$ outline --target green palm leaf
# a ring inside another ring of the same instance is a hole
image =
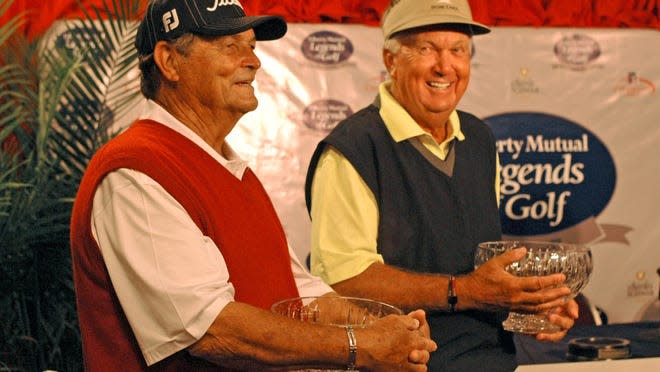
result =
[[[139,81],[132,77],[137,69],[137,57],[133,45],[139,0],[113,0],[78,20],[66,21],[62,32],[53,38],[45,37],[32,43],[15,34],[25,19],[24,13],[0,26],[0,156],[0,294],[0,368],[10,366],[24,370],[40,370],[51,369],[71,371],[81,370],[80,340],[77,326],[68,239],[71,208],[82,175],[93,153],[120,129],[113,126],[117,119],[130,112],[140,100]],[[0,1],[0,16],[6,12],[13,1]]]

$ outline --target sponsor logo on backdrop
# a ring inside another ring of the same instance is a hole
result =
[[[648,279],[645,271],[640,271],[636,273],[636,274],[633,282],[628,285],[627,292],[628,297],[646,296],[654,294],[653,285]]]
[[[471,67],[474,71],[475,70],[480,68],[481,64],[477,58],[476,57],[477,51],[476,46],[474,40],[473,41],[471,47],[471,53],[470,57],[471,61]]]
[[[660,287],[656,291],[653,286],[648,280],[642,283],[640,283],[646,275],[646,272],[641,271],[637,273],[635,282],[628,287],[628,297],[637,296],[650,296],[652,297],[640,310],[635,317],[635,320],[646,321],[660,321]],[[660,277],[660,267],[655,271]],[[638,289],[642,287],[642,291]],[[658,279],[656,276],[656,283]]]
[[[633,71],[628,73],[626,77],[619,80],[615,87],[615,91],[621,95],[630,96],[644,96],[652,94],[656,92],[656,87],[654,83],[646,78],[640,77],[637,73]]]
[[[99,30],[82,26],[74,26],[57,35],[54,42],[55,46],[60,49],[66,50],[69,55],[74,55],[78,57],[81,55],[83,48],[79,47],[79,45],[93,45],[93,40],[99,41],[100,39],[102,42],[105,37]],[[96,55],[90,58],[103,58],[108,57],[105,55],[100,55],[101,51],[95,50]]]
[[[598,42],[587,35],[579,34],[574,34],[562,37],[554,46],[554,53],[561,64],[553,66],[560,68],[568,68],[574,70],[584,70],[591,67],[596,67],[595,62],[601,55],[601,48]]]
[[[303,109],[303,123],[309,128],[321,131],[330,131],[341,121],[353,114],[353,112],[349,105],[340,101],[332,99],[327,99],[314,102]]]
[[[353,45],[350,39],[336,32],[330,31],[318,31],[307,36],[303,41],[301,47],[302,54],[309,60],[324,65],[337,65],[347,60],[352,56],[354,49]]]
[[[536,94],[540,92],[540,90],[533,79],[531,78],[529,69],[525,67],[521,67],[519,71],[519,75],[511,82],[511,89],[513,93],[520,94]]]
[[[297,180],[297,176],[300,172],[301,161],[298,155],[292,149],[287,147],[288,143],[267,139],[261,139],[256,155],[253,160],[253,169],[264,182],[263,184],[271,198],[281,200],[291,200],[292,187]],[[285,172],[281,171],[284,169],[288,170]]]
[[[595,134],[578,124],[554,115],[534,112],[514,112],[489,117],[485,120],[494,132],[501,165],[500,212],[504,236],[515,238],[534,238],[538,240],[554,240],[579,243],[602,241],[615,241],[628,244],[624,234],[631,229],[624,226],[597,223],[597,218],[611,200],[616,183],[616,171],[614,161],[607,148]]]

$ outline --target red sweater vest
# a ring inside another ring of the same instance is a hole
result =
[[[192,358],[184,350],[148,368],[119,303],[97,244],[93,238],[90,225],[93,196],[98,185],[106,174],[119,168],[129,168],[147,174],[167,190],[185,209],[201,231],[212,239],[219,248],[226,262],[231,282],[235,288],[235,300],[267,309],[277,300],[299,296],[292,273],[286,238],[270,199],[256,177],[248,168],[240,181],[203,150],[182,135],[156,122],[144,120],[136,122],[127,130],[100,149],[90,163],[81,183],[72,212],[71,235],[73,270],[86,371],[151,370],[183,370],[218,369]]]

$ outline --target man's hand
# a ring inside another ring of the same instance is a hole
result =
[[[430,327],[426,319],[424,310],[419,309],[407,314],[411,317],[417,320],[419,325],[416,330],[421,333],[425,337],[430,339]],[[417,364],[426,364],[430,359],[430,350],[414,350],[410,352],[409,358],[409,362]]]
[[[554,333],[540,333],[536,335],[536,339],[542,341],[559,341],[566,335],[568,331],[574,324],[579,315],[579,306],[575,300],[571,300],[564,305],[552,310],[548,314],[548,318],[551,323],[558,325],[562,330]]]
[[[428,325],[423,311],[417,310],[406,316],[400,316],[392,315],[379,319],[369,326],[362,329],[355,329],[358,340],[357,362],[360,370],[375,371],[396,371],[427,372],[427,364],[430,358],[430,353],[437,349],[437,344],[428,337]]]
[[[554,308],[564,306],[566,302],[565,298],[570,294],[570,288],[561,285],[565,279],[564,274],[554,274],[546,276],[518,277],[507,272],[505,267],[523,258],[527,252],[526,248],[517,248],[502,254],[491,259],[469,275],[457,278],[457,292],[459,296],[458,308],[475,308],[485,310],[505,310],[523,313],[542,313]]]

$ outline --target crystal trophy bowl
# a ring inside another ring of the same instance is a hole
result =
[[[362,298],[339,296],[313,296],[311,297],[299,297],[287,299],[274,303],[271,307],[272,312],[296,320],[340,327],[348,327],[359,328],[367,326],[377,319],[390,315],[402,315],[403,311],[397,307],[381,302]],[[313,369],[305,369],[300,371],[310,372],[323,371],[343,371],[345,370]]]
[[[474,264],[476,269],[490,259],[512,249],[523,247],[527,248],[527,253],[522,259],[506,267],[507,272],[522,277],[551,275],[557,273],[563,273],[566,278],[564,285],[570,288],[571,292],[568,298],[573,299],[587,284],[593,270],[591,252],[589,247],[584,245],[555,242],[529,241],[490,241],[479,244],[476,251]],[[528,334],[560,332],[560,327],[548,321],[546,314],[525,314],[510,312],[508,317],[503,323],[504,329],[509,331]]]

